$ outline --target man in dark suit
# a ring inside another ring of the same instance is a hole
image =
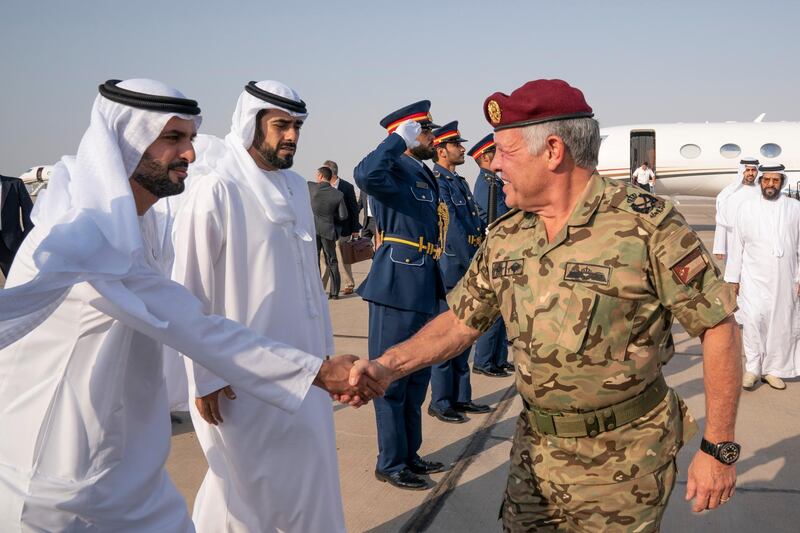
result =
[[[361,226],[358,220],[358,206],[353,185],[338,176],[338,164],[330,159],[323,163],[324,167],[331,169],[332,175],[330,185],[344,194],[344,199],[348,214],[346,219],[336,224],[337,233],[336,252],[343,284],[342,294],[352,294],[354,290],[354,281],[352,271],[352,265],[344,263],[341,252],[341,244],[352,238],[357,238]],[[328,285],[329,271],[325,270],[322,276],[323,287]]]
[[[309,182],[309,190],[312,210],[314,214],[318,255],[321,250],[324,255],[327,268],[331,275],[331,284],[328,298],[338,299],[340,287],[340,276],[336,251],[336,243],[338,236],[336,225],[347,219],[348,213],[344,198],[344,194],[331,186],[332,172],[330,168],[322,166],[317,172],[317,183]]]
[[[359,211],[363,211],[361,236],[370,238],[374,240],[377,232],[375,220],[371,213],[370,209],[368,205],[369,197],[363,190],[359,190],[358,207]]]
[[[0,240],[0,269],[5,276],[7,276],[15,255],[22,242],[33,226],[30,217],[33,203],[22,180],[14,177],[0,176],[0,180],[2,184],[2,190],[0,194]]]

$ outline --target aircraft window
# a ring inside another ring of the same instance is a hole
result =
[[[732,159],[738,157],[741,153],[741,148],[737,144],[729,143],[720,147],[720,153],[723,157]]]
[[[699,157],[701,153],[701,149],[698,145],[692,144],[685,144],[680,149],[680,154],[685,158],[689,159],[693,159]]]
[[[768,158],[773,158],[777,157],[781,154],[782,150],[780,146],[776,144],[772,143],[763,144],[760,150],[762,155]]]

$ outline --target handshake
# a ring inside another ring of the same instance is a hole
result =
[[[360,359],[353,355],[339,355],[324,361],[315,380],[314,384],[328,392],[334,400],[357,408],[367,403],[373,398],[383,396],[387,387],[396,378],[392,371],[375,360],[371,361]]]

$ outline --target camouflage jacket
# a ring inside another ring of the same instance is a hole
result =
[[[590,180],[564,228],[549,243],[544,226],[533,213],[514,210],[495,222],[465,276],[447,297],[451,308],[465,324],[485,332],[500,314],[505,320],[517,370],[517,388],[527,403],[554,412],[599,409],[634,397],[658,377],[662,366],[675,352],[670,331],[674,315],[692,337],[719,323],[736,309],[734,290],[720,279],[720,273],[700,240],[670,203],[642,191],[595,175]],[[579,458],[556,460],[550,453],[541,458],[537,474],[546,479],[568,478],[571,483],[612,481],[620,476],[614,464],[624,459],[648,463],[637,467],[641,476],[663,465],[683,443],[682,421],[670,419],[686,413],[686,422],[694,427],[681,401],[671,409],[662,409],[664,420],[650,421],[665,426],[653,435],[656,442],[639,435],[628,426],[583,439],[546,437],[554,448],[566,447]],[[618,436],[626,431],[631,449],[620,459],[599,460],[597,455],[619,447]],[[588,465],[569,469],[570,461],[588,461]],[[653,446],[660,448],[656,453],[646,451]]]

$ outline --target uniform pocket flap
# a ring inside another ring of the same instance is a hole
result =
[[[700,246],[700,242],[696,234],[687,226],[682,226],[666,238],[655,250],[655,254],[658,260],[665,266],[670,269],[692,252],[694,250]]]
[[[415,198],[419,201],[434,202],[434,193],[430,189],[426,188],[414,187],[410,187],[410,189]]]
[[[409,246],[399,245],[401,246],[391,246],[389,250],[389,258],[394,263],[410,266],[414,266],[419,267],[424,265],[425,261],[425,253],[419,251]]]
[[[597,293],[582,284],[575,284],[565,311],[557,344],[566,349],[571,353],[579,353],[583,345],[597,300]]]

